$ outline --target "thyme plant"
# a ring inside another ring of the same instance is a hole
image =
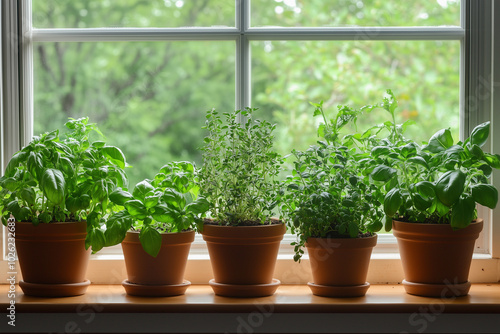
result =
[[[201,149],[203,153],[203,166],[199,174],[200,193],[210,202],[210,213],[215,222],[221,225],[252,225],[269,223],[278,202],[279,182],[277,178],[283,161],[280,155],[273,149],[273,145],[275,125],[263,120],[253,119],[253,114],[257,109],[246,108],[246,109],[223,114],[224,121],[216,110],[207,111],[205,129],[209,131],[204,140],[205,144]]]

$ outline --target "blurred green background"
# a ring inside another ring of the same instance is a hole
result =
[[[108,144],[120,146],[133,168],[128,169],[131,186],[142,179],[152,177],[163,164],[176,160],[191,160],[199,164],[201,159],[198,149],[206,133],[202,129],[205,111],[214,108],[222,112],[235,109],[235,43],[230,41],[159,41],[155,42],[86,42],[76,43],[48,42],[34,44],[34,100],[35,134],[61,127],[68,117],[89,116],[107,137]],[[361,32],[358,39],[347,41],[252,41],[252,107],[258,107],[257,117],[265,118],[277,123],[276,146],[280,153],[287,154],[292,148],[303,149],[316,141],[317,120],[312,118],[313,107],[308,103],[323,100],[331,115],[339,104],[348,104],[354,107],[380,102],[387,87],[394,91],[399,101],[398,123],[412,118],[418,124],[409,129],[407,136],[416,140],[426,140],[438,129],[450,127],[457,141],[459,125],[459,85],[460,41],[369,41]],[[231,0],[93,0],[81,1],[59,0],[33,0],[33,27],[39,28],[154,27],[206,27],[235,25],[235,2]],[[251,5],[251,25],[257,26],[310,27],[333,26],[421,26],[460,25],[460,2],[447,0],[394,1],[372,0],[252,0]],[[389,117],[380,110],[359,119],[358,130],[386,121]]]

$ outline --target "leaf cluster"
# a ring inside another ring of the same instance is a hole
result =
[[[360,109],[353,109],[347,106],[339,106],[337,114],[332,119],[328,120],[323,109],[323,102],[315,105],[314,116],[321,116],[324,122],[318,127],[318,134],[322,139],[303,152],[293,150],[291,156],[295,158],[292,174],[287,177],[283,184],[284,188],[281,208],[284,215],[288,218],[287,223],[293,233],[298,235],[298,241],[291,244],[295,246],[295,260],[299,261],[304,252],[302,248],[309,237],[356,238],[363,234],[375,232],[382,228],[382,219],[384,215],[381,209],[383,194],[380,189],[371,183],[369,175],[361,173],[365,170],[365,165],[370,164],[371,160],[366,148],[369,143],[371,129],[359,136],[351,134],[341,137],[341,129],[350,123],[355,123],[359,116],[374,109],[377,106],[367,106]]]
[[[386,125],[391,134],[382,140],[372,140],[371,156],[374,160],[374,167],[370,174],[376,184],[384,187],[386,193],[383,203],[386,216],[386,231],[391,229],[392,219],[396,219],[411,222],[451,224],[452,228],[459,229],[467,226],[477,217],[476,203],[494,209],[498,200],[498,190],[487,182],[494,168],[500,168],[500,155],[487,153],[481,148],[486,142],[489,135],[490,123],[486,122],[474,128],[469,138],[464,141],[455,143],[449,129],[443,129],[435,133],[426,144],[420,145],[403,137],[400,127],[396,125],[394,113],[397,106],[397,102],[392,92],[387,90],[389,96],[384,103],[393,120]]]
[[[210,213],[212,218],[221,225],[259,224],[269,222],[277,203],[278,194],[280,186],[277,177],[280,171],[283,161],[281,157],[273,148],[273,144],[275,125],[263,120],[253,120],[252,115],[257,109],[246,108],[246,109],[223,114],[225,122],[216,110],[207,111],[205,128],[210,133],[204,139],[205,145],[201,148],[203,155],[203,166],[199,174],[200,190],[210,204]]]
[[[139,182],[131,193],[120,188],[115,189],[110,195],[110,200],[123,209],[110,216],[106,223],[107,228],[105,232],[108,247],[120,243],[125,237],[127,231],[131,229],[136,231],[140,231],[139,238],[144,250],[152,256],[156,257],[161,247],[162,238],[160,233],[175,233],[193,229],[198,225],[202,224],[202,217],[209,207],[207,200],[199,195],[199,187],[195,181],[195,168],[191,162],[174,162],[164,165],[152,180],[147,179]]]
[[[69,131],[61,137],[58,129],[35,137],[30,143],[12,157],[8,164],[4,175],[0,180],[0,212],[4,226],[11,214],[17,221],[31,222],[35,225],[40,223],[65,222],[87,220],[87,231],[86,248],[92,246],[93,253],[99,250],[106,244],[102,227],[109,211],[109,194],[117,187],[126,187],[128,182],[124,170],[126,166],[125,157],[119,148],[106,145],[104,140],[92,141],[89,136],[96,134],[103,136],[95,125],[88,122],[88,117],[78,119],[70,119],[65,125]]]

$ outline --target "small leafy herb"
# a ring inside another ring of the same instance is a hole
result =
[[[210,203],[210,212],[215,221],[222,225],[261,224],[269,221],[277,204],[277,197],[279,189],[279,184],[277,177],[281,169],[282,159],[273,149],[273,133],[275,126],[266,121],[252,120],[252,113],[257,109],[247,109],[224,114],[226,123],[223,122],[218,112],[212,110],[207,112],[205,129],[209,130],[209,135],[204,139],[206,144],[202,147],[204,164],[199,174],[200,190]],[[243,124],[239,123],[240,118],[244,120]]]
[[[496,207],[498,199],[498,190],[487,182],[494,168],[500,168],[500,155],[483,152],[481,148],[487,141],[490,126],[489,122],[478,125],[471,133],[470,137],[464,141],[455,144],[449,129],[443,129],[435,133],[423,146],[403,137],[402,133],[403,126],[396,125],[394,112],[398,105],[393,93],[387,90],[389,97],[384,100],[383,107],[393,118],[387,125],[390,135],[383,139],[372,141],[373,146],[371,153],[376,165],[371,174],[374,181],[385,189],[384,209],[386,216],[386,231],[392,228],[392,219],[396,219],[411,222],[451,224],[454,229],[466,228],[477,216],[476,202],[492,209]]]
[[[4,226],[11,214],[19,221],[31,222],[35,225],[40,223],[63,222],[86,220],[88,226],[87,231],[86,248],[91,246],[94,253],[100,250],[105,244],[104,231],[101,229],[109,212],[109,194],[117,187],[127,187],[127,179],[124,170],[126,165],[125,157],[119,148],[106,145],[104,141],[90,141],[90,135],[94,133],[102,135],[95,124],[88,124],[88,117],[78,119],[71,119],[64,125],[71,131],[60,138],[59,129],[36,137],[24,148],[15,154],[9,162],[4,175],[0,180],[0,211]]]
[[[131,193],[118,188],[110,194],[110,200],[119,206],[123,206],[122,210],[111,216],[106,223],[107,228],[105,235],[109,246],[120,243],[125,237],[126,233],[130,229],[140,231],[139,238],[144,250],[152,256],[156,257],[161,247],[161,237],[160,233],[165,232],[174,233],[196,228],[196,224],[201,225],[203,215],[208,209],[209,205],[205,198],[198,196],[199,188],[195,181],[195,169],[193,164],[188,162],[173,162],[162,167],[152,180],[147,179],[137,184]]]
[[[383,213],[380,208],[383,195],[379,188],[370,183],[369,174],[363,174],[366,165],[370,165],[369,153],[367,153],[368,138],[371,130],[360,136],[347,135],[341,138],[341,129],[351,122],[355,124],[357,118],[365,112],[371,111],[376,106],[367,106],[357,110],[344,106],[339,106],[336,116],[328,122],[321,102],[315,105],[314,116],[321,116],[324,122],[318,127],[318,136],[323,138],[304,152],[293,150],[291,155],[295,157],[294,168],[284,183],[286,190],[281,207],[284,214],[289,218],[288,224],[292,232],[298,235],[298,241],[291,244],[295,246],[295,253],[294,260],[299,261],[304,252],[302,248],[309,237],[334,238],[355,238],[365,234],[378,231],[382,228]]]

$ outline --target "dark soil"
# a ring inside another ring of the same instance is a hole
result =
[[[271,218],[270,221],[266,221],[263,225],[260,221],[242,221],[235,223],[227,221],[216,221],[212,219],[206,218],[204,220],[204,224],[210,225],[231,226],[251,226],[272,225],[278,225],[284,223],[278,219],[275,218]]]

